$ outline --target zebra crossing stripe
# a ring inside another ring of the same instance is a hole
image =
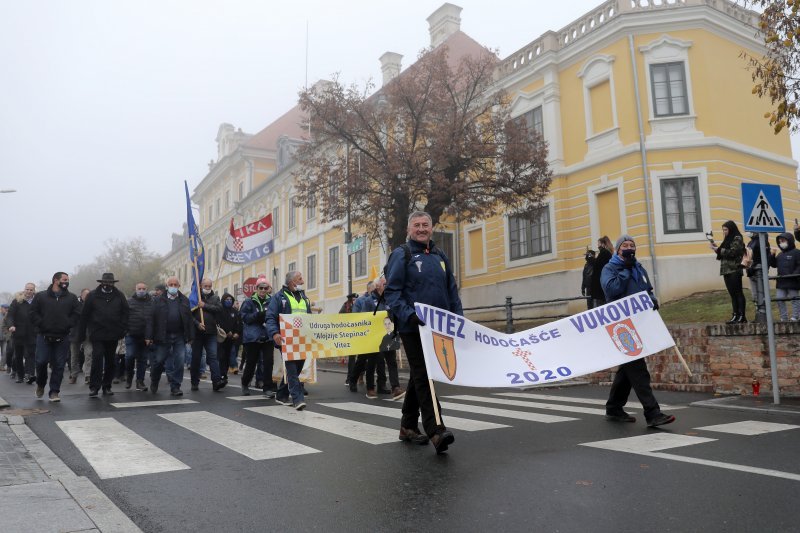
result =
[[[532,412],[526,412],[495,408],[447,402],[441,402],[442,407],[449,410],[469,412],[470,413],[495,416],[537,422],[550,423],[580,420],[576,418],[550,415]],[[449,425],[448,419],[445,412],[445,423]]]
[[[521,392],[500,392],[493,395],[513,398],[539,400],[567,402],[568,403],[578,403],[590,405],[598,405],[605,406],[607,400],[603,399],[599,399],[575,397]],[[639,402],[632,401],[628,401],[625,407],[641,409],[642,407]],[[674,410],[684,408],[666,404],[660,404],[660,408],[666,408]]]
[[[160,414],[158,415],[163,418],[216,443],[254,460],[273,459],[321,452],[316,449],[288,440],[206,411]]]
[[[123,408],[146,407],[175,405],[194,404],[198,403],[197,401],[186,399],[181,399],[177,400],[171,400],[149,401],[131,402],[111,403],[111,405],[116,408]]]
[[[320,403],[319,405],[336,409],[359,413],[369,414],[393,418],[399,422],[402,413],[400,409],[375,405],[352,402],[343,402],[339,403]],[[455,417],[447,416],[445,421],[448,428],[456,429],[466,431],[475,431],[504,428],[509,427],[508,425],[494,423]]]
[[[749,436],[765,434],[774,432],[800,428],[800,426],[787,424],[757,421],[746,421],[693,428],[697,430],[743,435]]]
[[[605,409],[600,409],[576,406],[572,406],[526,401],[509,400],[469,395],[457,395],[455,396],[445,396],[449,399],[465,401],[471,401],[494,404],[541,409],[545,410],[560,411],[576,413],[599,415],[605,415]]]
[[[237,401],[243,401],[264,400],[268,400],[270,399],[260,393],[255,395],[245,396],[227,396],[226,399]]]
[[[55,422],[86,459],[101,479],[108,479],[189,469],[190,467],[162,450],[112,418],[81,419]]]
[[[288,409],[284,406],[276,406],[272,407],[253,407],[244,409],[304,426],[328,432],[333,434],[374,445],[398,441],[398,430],[354,421],[309,411],[299,411],[292,409]]]

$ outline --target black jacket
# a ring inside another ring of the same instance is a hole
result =
[[[752,238],[745,247],[751,250],[752,264],[746,271],[748,277],[752,277],[762,271],[762,265],[759,238]],[[766,244],[766,251],[768,255],[771,255],[768,241]]]
[[[78,297],[64,289],[55,294],[51,287],[36,294],[31,304],[30,315],[31,321],[39,334],[56,337],[67,337],[71,329],[78,324],[80,317]]]
[[[586,262],[583,269],[582,275],[581,294],[588,297],[592,296],[591,286],[595,261],[594,257],[592,259]]]
[[[599,247],[598,253],[594,262],[590,288],[590,293],[594,299],[605,300],[605,294],[601,282],[601,274],[604,267],[612,259],[612,253],[604,247]]]
[[[16,327],[13,337],[15,343],[29,343],[35,341],[36,330],[31,320],[30,313],[31,305],[25,300],[20,300],[14,299],[9,306],[5,321],[7,327]]]
[[[153,299],[148,293],[142,299],[134,295],[128,298],[128,304],[130,311],[128,323],[128,336],[139,338],[144,338],[147,330],[147,323],[152,319]]]
[[[157,342],[163,342],[167,339],[166,328],[167,330],[168,296],[166,292],[162,296],[153,300],[152,317],[146,326],[145,338]],[[183,329],[183,334],[185,342],[190,343],[194,338],[194,326],[188,298],[179,291],[177,296],[180,310],[180,316]]]
[[[103,292],[101,287],[99,287],[88,294],[83,306],[79,328],[79,341],[85,341],[88,332],[92,341],[116,341],[124,337],[128,328],[129,312],[128,303],[123,293],[113,286],[108,293]]]
[[[230,308],[222,306],[220,313],[217,316],[217,324],[228,333],[234,334],[238,334],[241,339],[243,326],[241,316],[238,310],[232,307]],[[230,296],[228,293],[224,294],[222,299],[224,300],[226,296]]]
[[[791,233],[783,233],[778,236],[788,241],[788,249],[780,251],[776,256],[769,255],[769,266],[776,267],[778,276],[798,275],[798,277],[778,278],[776,282],[776,289],[792,290],[796,290],[800,289],[800,250],[796,249],[794,237]]]
[[[202,310],[203,320],[205,331],[199,330],[201,312],[201,308],[196,308],[192,313],[196,330],[196,335],[204,334],[207,335],[216,335],[217,331],[216,327],[217,321],[217,315],[223,310],[220,299],[213,290],[208,296],[204,295],[201,290],[201,299],[205,304]]]

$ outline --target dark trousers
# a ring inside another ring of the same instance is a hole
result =
[[[731,298],[733,314],[736,315],[745,316],[746,304],[746,300],[743,291],[742,281],[743,277],[740,271],[739,273],[724,274],[723,277],[726,288]]]
[[[48,364],[51,368],[50,383],[50,392],[60,392],[60,386],[62,381],[67,358],[69,354],[69,340],[66,336],[57,342],[50,342],[46,341],[43,335],[37,335],[35,355],[36,367],[36,379],[37,387],[44,388],[48,380]]]
[[[12,368],[18,379],[25,377],[31,377],[35,375],[35,360],[36,346],[35,341],[29,343],[27,342],[14,343]]]
[[[134,378],[134,369],[137,382],[143,382],[145,377],[145,373],[148,357],[148,352],[153,351],[153,346],[147,346],[143,337],[134,337],[129,335],[125,337],[126,350],[124,358],[125,363],[124,366],[126,373],[126,380],[131,383]]]
[[[90,390],[99,390],[101,386],[105,390],[110,389],[115,375],[116,350],[117,344],[117,340],[99,341],[92,341],[92,364],[90,376]]]
[[[607,415],[618,415],[622,413],[632,387],[643,407],[645,418],[649,421],[656,417],[661,413],[659,405],[654,396],[650,383],[651,378],[644,358],[620,365],[613,381],[606,407]]]
[[[431,437],[438,432],[445,429],[444,423],[437,425],[435,418],[434,408],[419,333],[400,333],[410,368],[410,376],[402,409],[401,427],[408,429],[417,429],[420,416],[423,424],[424,433]],[[441,407],[436,401],[441,415]]]
[[[222,342],[218,342],[217,349],[218,362],[222,379],[227,379],[229,368],[234,367],[236,364],[235,354],[234,350],[236,346],[235,341],[231,338],[226,338],[226,340]]]
[[[385,359],[379,353],[372,353],[358,355],[352,371],[348,378],[351,389],[355,387],[358,379],[358,375],[362,372],[366,372],[366,383],[368,389],[375,389],[375,374],[377,369],[378,379],[378,388],[385,388],[386,384]]]
[[[276,387],[272,379],[272,371],[274,363],[274,342],[268,342],[261,343],[255,342],[252,343],[245,343],[243,349],[244,368],[241,380],[242,386],[249,386],[254,375],[259,361],[263,358],[264,371],[263,380],[263,391],[274,391]]]
[[[397,356],[396,351],[392,350],[390,351],[384,351],[380,352],[380,356],[385,362],[388,372],[389,383],[392,388],[400,386],[398,373]]]

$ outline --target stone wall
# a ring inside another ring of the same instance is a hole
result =
[[[748,323],[739,325],[703,324],[669,326],[670,331],[693,374],[690,378],[672,349],[648,357],[648,365],[652,378],[652,384],[655,389],[680,391],[709,392],[724,394],[752,394],[752,379],[757,378],[761,385],[761,395],[772,395],[772,386],[767,329],[765,324]],[[782,396],[800,396],[800,323],[775,323],[776,355],[778,363],[779,391]],[[616,368],[591,374],[588,379],[595,383],[608,383],[613,377]]]

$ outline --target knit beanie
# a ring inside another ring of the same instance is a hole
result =
[[[622,242],[629,241],[635,243],[634,239],[629,235],[627,234],[622,234],[617,240],[615,246],[615,251],[619,253],[620,246],[624,243]]]

